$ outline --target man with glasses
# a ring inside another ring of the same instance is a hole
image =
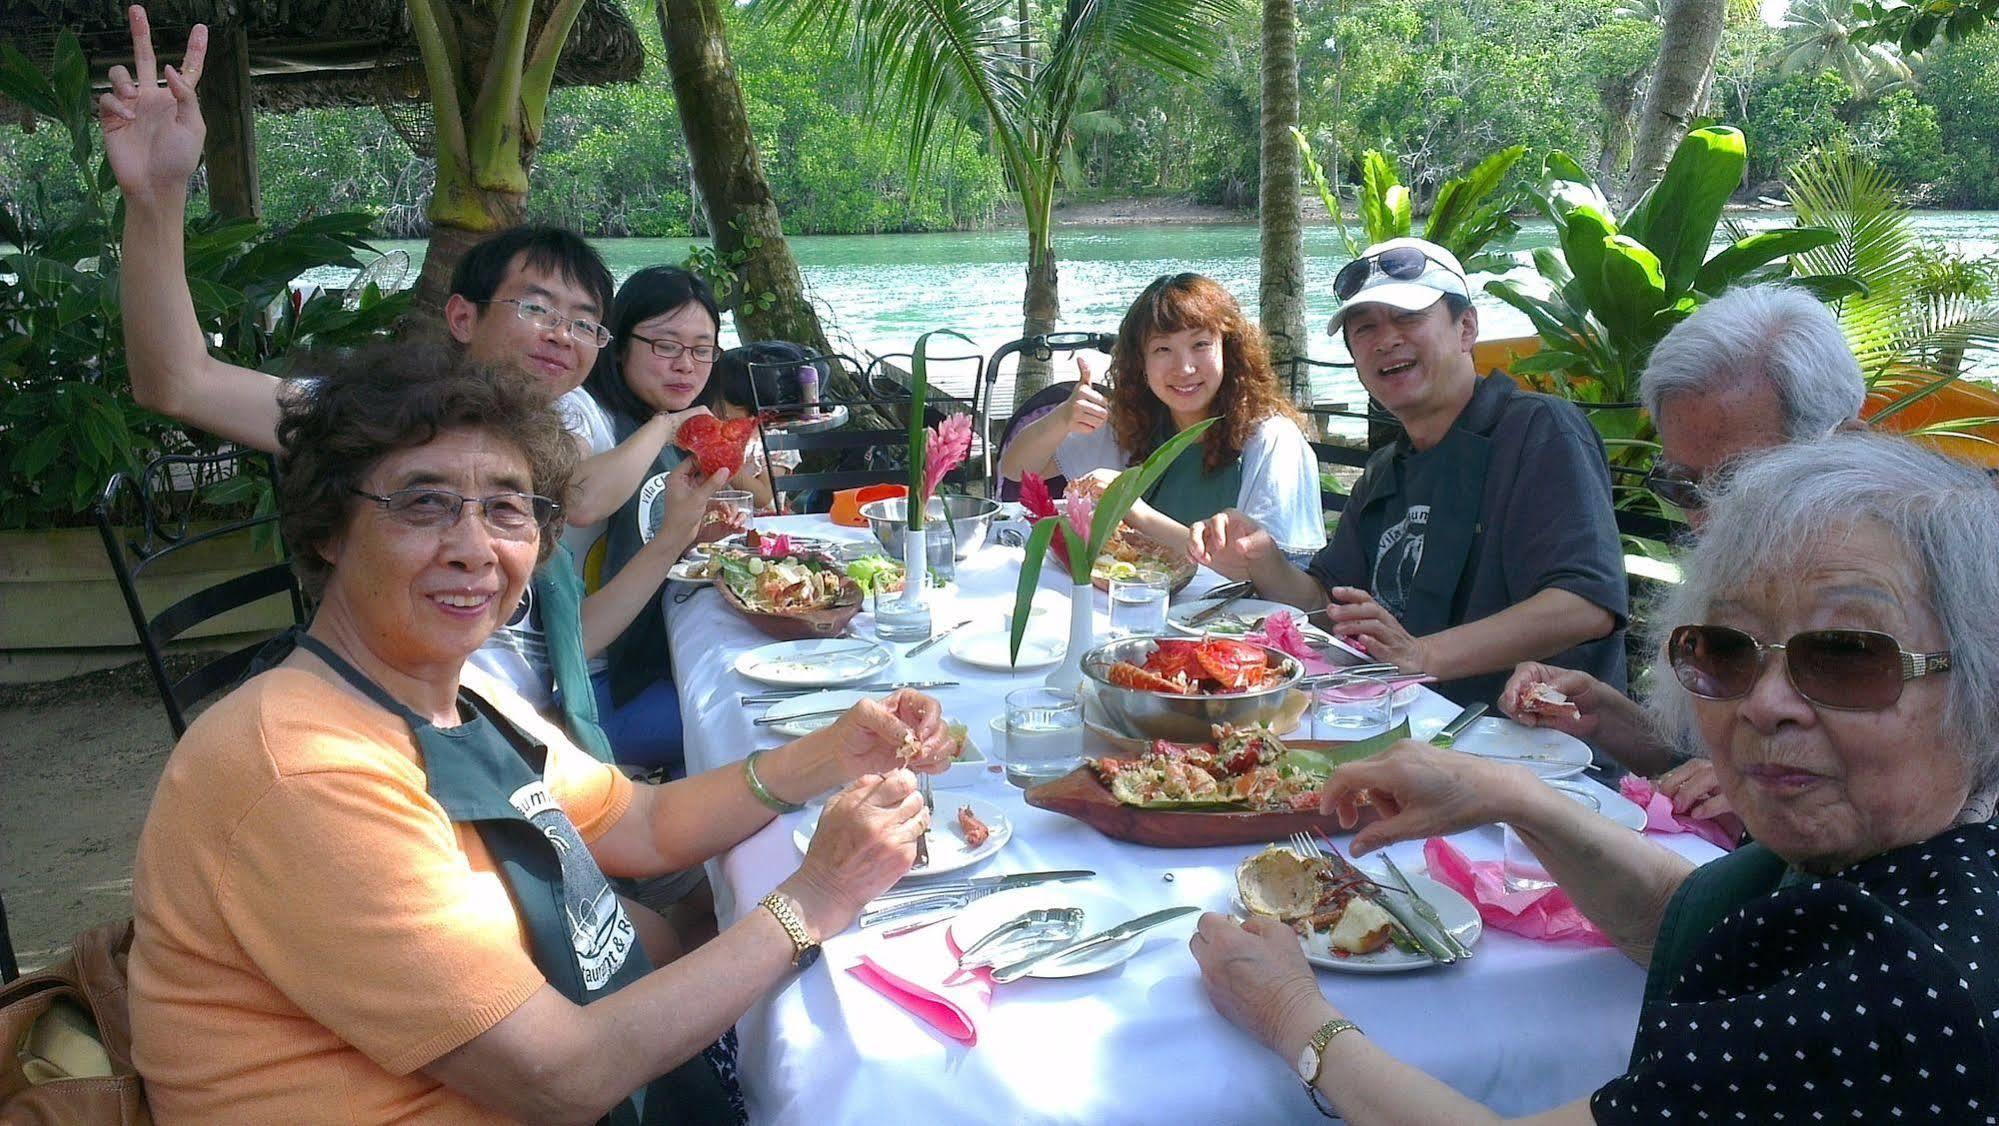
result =
[[[205,128],[195,94],[208,41],[205,27],[193,28],[180,69],[167,68],[161,86],[145,14],[135,6],[131,14],[135,73],[114,66],[98,106],[108,160],[125,201],[120,293],[133,394],[141,406],[248,447],[275,453],[284,380],[220,360],[209,353],[185,275],[184,225],[188,182],[200,159]],[[445,331],[476,361],[520,368],[535,378],[586,455],[563,506],[566,544],[588,536],[639,487],[650,459],[624,457],[600,408],[580,387],[610,335],[602,323],[612,302],[612,279],[600,256],[578,235],[553,227],[519,227],[494,235],[469,250],[455,268],[442,318]],[[593,634],[615,637],[631,620],[597,622],[613,612],[607,601],[584,597],[580,576],[565,551],[542,565],[515,615],[472,659],[544,711],[557,710],[579,744],[604,757],[612,752],[599,726],[585,662],[583,621],[590,617]],[[689,541],[717,481],[698,481],[690,475],[670,481],[665,535],[686,527]]]
[[[1446,249],[1423,240],[1404,237],[1378,244],[1341,270],[1334,283],[1341,303],[1327,327],[1344,335],[1363,387],[1401,423],[1404,434],[1374,454],[1352,492],[1331,543],[1302,571],[1283,560],[1266,532],[1235,511],[1224,512],[1194,530],[1194,557],[1226,575],[1254,580],[1260,595],[1314,611],[1324,608],[1336,634],[1407,671],[1435,675],[1439,691],[1462,703],[1494,701],[1515,664],[1548,658],[1589,670],[1604,683],[1622,684],[1627,593],[1602,444],[1581,411],[1563,399],[1519,390],[1504,375],[1478,376],[1471,357],[1479,323],[1463,268]]]
[[[1655,348],[1640,379],[1640,398],[1655,422],[1661,451],[1644,482],[1660,499],[1683,512],[1696,535],[1706,526],[1706,496],[1753,456],[1794,442],[1815,441],[1837,431],[1863,428],[1857,417],[1867,395],[1861,371],[1831,310],[1802,289],[1772,283],[1734,289],[1700,307],[1664,337]],[[1728,813],[1707,760],[1691,756],[1691,732],[1676,740],[1661,734],[1639,704],[1580,670],[1528,663],[1517,670],[1500,699],[1501,708],[1523,723],[1551,726],[1582,738],[1636,772],[1661,776],[1659,785],[1680,812],[1703,819]],[[1520,695],[1535,683],[1549,683],[1576,704],[1575,716],[1536,715],[1519,708]]]

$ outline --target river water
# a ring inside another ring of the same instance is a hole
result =
[[[986,355],[1020,334],[1026,239],[1018,229],[951,233],[795,237],[790,243],[829,331],[855,354],[906,352],[920,333],[951,328],[971,338]],[[1254,319],[1258,270],[1256,227],[1251,223],[1062,228],[1057,235],[1063,329],[1114,331],[1128,303],[1157,275],[1188,270],[1210,275],[1232,291]],[[1308,314],[1314,359],[1342,362],[1348,358],[1339,342],[1320,331],[1335,305],[1330,283],[1347,256],[1335,230],[1326,225],[1306,228]],[[1920,235],[1976,257],[1999,254],[1999,212],[1920,212],[1910,220]],[[683,259],[691,242],[679,239],[595,239],[619,282],[643,266]],[[1487,280],[1504,275],[1542,292],[1531,266],[1523,265],[1503,275],[1479,274],[1472,277],[1483,337],[1527,336],[1532,330],[1522,315],[1479,289]],[[1314,401],[1357,403],[1364,397],[1350,372],[1317,370]],[[1524,264],[1528,250],[1554,242],[1549,223],[1529,221],[1507,246]],[[1790,213],[1772,210],[1743,217],[1752,230],[1791,224]],[[956,395],[970,392],[967,377],[940,369],[937,384]],[[424,243],[391,241],[377,245],[407,250],[419,266]],[[932,351],[952,355],[966,350],[958,341],[943,339]],[[1002,383],[999,402],[1010,402],[1010,377]],[[345,283],[339,273],[313,281]]]

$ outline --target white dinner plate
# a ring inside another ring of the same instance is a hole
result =
[[[938,796],[931,826],[926,833],[930,862],[926,867],[912,870],[904,879],[925,878],[957,871],[982,861],[1003,848],[1013,834],[1010,820],[998,806],[981,797]],[[974,815],[990,829],[990,836],[976,849],[967,847],[958,827],[957,814],[961,806],[970,806]],[[823,804],[813,806],[794,831],[794,841],[801,853],[806,852],[824,809]]]
[[[1316,645],[1327,645],[1333,642],[1332,636],[1319,627],[1308,622],[1305,611],[1285,604],[1272,601],[1245,598],[1236,601],[1225,611],[1198,625],[1189,625],[1187,619],[1216,604],[1217,599],[1197,599],[1174,605],[1167,612],[1167,625],[1175,632],[1190,635],[1210,635],[1238,638],[1260,627],[1263,618],[1280,612],[1294,619],[1304,637]]]
[[[1467,753],[1524,766],[1544,779],[1564,778],[1580,773],[1591,764],[1592,758],[1588,745],[1570,735],[1548,728],[1531,728],[1501,717],[1488,716],[1475,722],[1454,741],[1453,748]],[[1449,721],[1449,716],[1433,716],[1412,721],[1411,737],[1421,740],[1430,738]]]
[[[1647,816],[1643,809],[1618,793],[1572,779],[1549,780],[1549,785],[1586,808],[1625,828],[1642,833],[1647,825]]]
[[[952,656],[976,667],[1002,672],[1008,672],[1046,666],[1061,661],[1066,653],[1066,640],[1051,634],[1038,634],[1030,632],[1023,638],[1018,664],[1010,661],[1010,633],[988,631],[975,633],[961,633],[953,637],[949,651]]]
[[[1022,913],[1039,908],[1080,908],[1085,914],[1075,939],[1087,938],[1143,914],[1101,890],[1069,883],[1052,883],[992,894],[975,901],[949,923],[951,942],[962,951]],[[1099,947],[1072,959],[1054,958],[1039,964],[1024,976],[1036,978],[1069,978],[1101,972],[1127,961],[1143,946],[1149,934],[1140,934],[1124,941]]]
[[[759,646],[740,655],[733,666],[738,673],[753,680],[778,687],[835,687],[863,682],[882,672],[893,662],[893,655],[881,644],[855,638],[826,638],[779,642]]]
[[[1406,952],[1392,945],[1370,954],[1338,955],[1332,951],[1328,933],[1314,932],[1299,939],[1308,961],[1316,967],[1343,972],[1370,974],[1406,972],[1436,965],[1426,954]],[[1431,905],[1446,928],[1468,948],[1475,946],[1483,931],[1482,919],[1472,903],[1454,890],[1422,874],[1408,874],[1408,880],[1415,891]],[[1384,873],[1365,864],[1356,864],[1360,870],[1378,883],[1391,886]],[[1247,914],[1238,893],[1233,900],[1238,917]],[[1384,892],[1390,898],[1407,900],[1399,891]],[[1406,913],[1415,915],[1413,908]]]
[[[875,693],[866,690],[838,689],[812,693],[779,702],[768,707],[762,718],[769,719],[835,710],[843,711]],[[789,722],[767,724],[766,729],[779,734],[795,737],[800,737],[830,726],[839,719],[839,715],[825,715]]]
[[[708,583],[712,577],[705,572],[706,558],[694,558],[690,556],[675,563],[668,571],[667,578],[671,581],[698,584]]]

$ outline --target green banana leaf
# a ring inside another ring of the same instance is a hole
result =
[[[1369,738],[1323,749],[1288,746],[1284,755],[1279,760],[1280,769],[1287,768],[1312,777],[1323,779],[1339,766],[1371,757],[1410,737],[1410,726],[1406,719],[1390,730]]]
[[[1666,288],[1675,295],[1692,288],[1728,199],[1739,184],[1747,162],[1746,147],[1741,131],[1727,127],[1708,127],[1691,131],[1677,148],[1660,180],[1643,198],[1621,224],[1622,232],[1643,244],[1657,256]]]
[[[1836,243],[1840,237],[1836,231],[1822,227],[1798,227],[1764,232],[1739,240],[1707,260],[1696,273],[1692,288],[1706,296],[1717,296],[1749,272],[1772,262]]]
[[[1615,235],[1605,240],[1600,266],[1602,300],[1594,305],[1595,313],[1614,339],[1647,347],[1655,338],[1652,317],[1671,304],[1661,261],[1648,246],[1627,236]]]

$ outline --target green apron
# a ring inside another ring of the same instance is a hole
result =
[[[1664,912],[1649,962],[1644,998],[1645,1008],[1665,1003],[1713,929],[1739,909],[1776,891],[1779,887],[1800,877],[1783,860],[1760,843],[1751,842],[1731,853],[1698,867],[1677,889]],[[1639,1066],[1635,1055],[1631,1066]]]
[[[574,1004],[588,1004],[644,977],[652,969],[621,904],[566,814],[550,797],[543,782],[547,749],[473,693],[461,688],[458,705],[473,718],[453,728],[439,728],[422,719],[316,639],[300,633],[296,643],[326,663],[357,690],[406,721],[421,751],[428,792],[453,822],[471,823],[493,858],[528,935],[531,957],[550,985]],[[697,1056],[632,1094],[602,1120],[615,1126],[670,1122],[733,1123],[736,1119],[723,1083],[705,1058]]]
[[[1183,451],[1155,482],[1144,498],[1153,508],[1181,524],[1190,526],[1239,504],[1243,469],[1239,456],[1212,473],[1205,472],[1203,461],[1205,453],[1203,444],[1197,443]]]

